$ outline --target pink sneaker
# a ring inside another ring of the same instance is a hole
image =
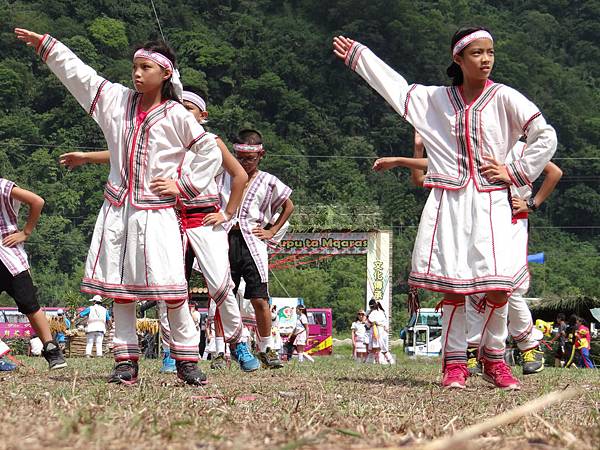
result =
[[[485,361],[483,365],[483,379],[493,384],[497,387],[504,390],[520,390],[520,383],[518,379],[514,377],[510,367],[503,361],[493,362]]]
[[[466,381],[469,376],[469,371],[466,364],[462,363],[454,363],[446,365],[444,370],[442,384],[443,388],[455,388],[464,389],[466,386]]]

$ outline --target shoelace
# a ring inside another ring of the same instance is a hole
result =
[[[458,365],[453,364],[448,367],[448,375],[451,377],[458,377],[459,374],[463,376],[464,377],[468,375],[468,371],[464,366]]]
[[[534,349],[523,353],[523,360],[526,362],[534,362],[536,361],[536,357]]]
[[[236,349],[237,356],[240,361],[246,361],[253,358],[249,351],[246,345],[239,345]]]
[[[492,370],[495,375],[504,378],[508,378],[513,379],[512,371],[508,365],[500,363],[493,365]]]

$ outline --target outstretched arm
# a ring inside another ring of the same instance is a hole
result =
[[[87,152],[72,152],[61,154],[59,157],[59,163],[71,170],[82,165],[89,164],[106,164],[110,162],[110,154],[108,150],[103,151]]]
[[[402,167],[411,169],[415,169],[423,171],[427,169],[427,158],[397,157],[384,157],[376,160],[373,166],[373,170],[379,172],[385,171],[391,169],[398,167]]]
[[[409,86],[406,80],[365,46],[355,41],[344,36],[336,36],[333,40],[333,51],[336,57],[342,60],[351,69],[355,71],[374,89],[390,104],[395,111],[415,125],[412,117],[410,117],[408,106],[409,102],[407,97],[409,90]]]
[[[39,219],[44,203],[44,199],[36,194],[32,192],[15,186],[11,191],[11,198],[27,204],[29,207],[29,212],[26,224],[23,228],[23,230],[6,236],[2,241],[5,246],[12,247],[27,240],[33,231]]]

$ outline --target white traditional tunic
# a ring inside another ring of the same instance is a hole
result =
[[[2,244],[2,240],[9,235],[19,231],[18,224],[18,214],[21,203],[11,197],[12,190],[16,186],[15,183],[4,178],[0,178],[0,260],[10,272],[14,276],[29,269],[28,259],[24,247],[24,243],[20,243],[12,247],[8,247]]]
[[[187,300],[187,286],[184,274],[183,251],[177,219],[173,208],[177,200],[177,196],[159,196],[150,190],[150,181],[157,177],[176,179],[182,197],[187,200],[198,196],[212,181],[221,163],[221,154],[213,137],[204,131],[191,114],[179,102],[168,100],[151,109],[141,121],[137,120],[142,94],[103,78],[77,58],[69,49],[52,37],[45,35],[36,50],[49,67],[102,129],[110,152],[110,171],[105,190],[105,201],[97,220],[85,269],[82,291],[122,300]],[[187,152],[193,152],[192,164],[193,172],[179,176],[179,168]]]
[[[529,185],[538,177],[556,150],[556,135],[552,127],[548,125],[535,105],[514,89],[490,81],[478,98],[466,105],[460,87],[411,85],[364,46],[355,42],[348,53],[345,63],[360,75],[405,119],[420,133],[428,152],[428,169],[424,185],[433,188],[422,214],[414,249],[412,269],[409,280],[411,285],[436,291],[466,294],[496,290],[512,291],[526,275],[526,268],[515,271],[515,249],[511,239],[511,207],[508,200],[506,185],[500,182],[488,182],[481,173],[481,167],[485,162],[483,156],[488,154],[503,162],[521,135],[527,136],[527,147],[521,156],[505,166],[514,186],[519,187]]]
[[[263,227],[273,222],[277,211],[290,196],[293,191],[276,177],[266,172],[259,171],[249,185],[245,192],[236,216],[229,222],[225,224],[225,228],[228,232],[235,223],[239,223],[241,232],[261,276],[261,282],[268,283],[268,245],[275,245],[282,239],[287,227],[283,226],[269,242],[262,241],[251,233],[257,227]],[[231,190],[231,177],[225,173],[219,182],[221,201],[223,205],[227,204]]]

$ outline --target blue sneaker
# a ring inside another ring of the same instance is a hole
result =
[[[162,366],[160,370],[161,373],[176,373],[177,371],[176,367],[176,363],[174,359],[170,357],[170,350],[165,350],[164,353]]]
[[[3,357],[4,358],[0,358],[0,372],[7,371],[13,371],[17,369],[17,365],[11,362],[5,358]]]
[[[258,370],[260,366],[259,360],[250,352],[246,343],[240,342],[236,345],[232,354],[234,358],[240,365],[241,370],[245,372],[250,372]]]

